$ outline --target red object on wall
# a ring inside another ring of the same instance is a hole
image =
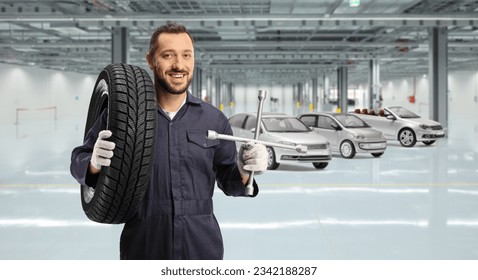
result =
[[[408,96],[408,98],[409,102],[413,104],[414,102],[415,104],[416,98],[415,100],[415,96],[411,95],[413,96]]]

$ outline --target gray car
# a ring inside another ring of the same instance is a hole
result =
[[[307,153],[300,153],[294,150],[266,146],[268,153],[268,169],[276,169],[283,162],[311,162],[316,169],[324,169],[328,165],[331,158],[331,152],[329,143],[324,137],[314,132],[305,124],[295,117],[286,114],[276,113],[263,113],[259,140],[277,143],[293,145],[296,144],[307,146]],[[255,130],[256,120],[256,113],[241,113],[233,116],[229,119],[233,132],[234,136],[253,139]]]
[[[435,143],[436,139],[445,137],[445,132],[441,124],[435,121],[423,118],[401,106],[393,106],[391,107],[387,107],[379,111],[377,115],[369,113],[368,114],[360,113],[355,114],[376,129],[383,132],[386,138],[390,140],[398,140],[403,147],[412,147],[419,141],[423,142],[426,146]]]
[[[380,157],[386,151],[387,143],[383,133],[372,128],[365,122],[359,118],[351,114],[343,113],[307,113],[298,116],[298,118],[311,127],[317,132],[327,138],[331,145],[332,151],[339,151],[343,158],[353,158],[358,153],[369,153],[375,157]]]

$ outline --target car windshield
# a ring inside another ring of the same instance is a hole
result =
[[[401,118],[419,118],[421,117],[408,110],[400,106],[395,106],[397,107],[388,107],[388,109],[397,115]]]
[[[279,117],[275,118],[263,118],[262,121],[264,126],[267,131],[272,132],[307,132],[311,130],[306,126],[306,125],[296,118],[292,117]]]
[[[344,127],[349,128],[359,128],[370,127],[369,125],[359,118],[355,116],[351,115],[335,115],[336,118]]]

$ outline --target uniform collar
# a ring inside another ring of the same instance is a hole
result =
[[[187,92],[186,103],[199,104],[201,104],[203,101],[200,99],[192,95],[190,91],[188,90]]]

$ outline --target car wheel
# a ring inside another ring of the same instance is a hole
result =
[[[313,165],[316,169],[323,169],[327,167],[329,163],[327,162],[314,162]]]
[[[436,141],[437,140],[432,140],[428,141],[423,141],[424,144],[429,146],[430,145],[434,144]]]
[[[372,153],[371,152],[372,156],[377,157],[379,157],[383,155],[385,153],[382,152],[380,153]]]
[[[104,110],[108,110],[107,129],[112,130],[112,136],[108,139],[116,144],[110,166],[102,168],[95,188],[83,185],[81,187],[81,198],[83,210],[88,218],[95,222],[111,224],[117,224],[126,222],[135,214],[146,192],[154,159],[154,151],[156,132],[157,107],[155,90],[151,79],[147,72],[139,67],[125,64],[111,64],[102,70],[97,79],[90,102],[85,130],[85,136]]]
[[[405,147],[413,147],[416,143],[416,138],[415,134],[412,130],[408,128],[404,128],[399,132],[398,139],[401,145]]]
[[[356,152],[355,149],[355,148],[352,142],[348,140],[345,140],[341,143],[340,148],[340,152],[342,156],[342,157],[350,159],[354,157]]]
[[[279,167],[279,163],[276,162],[275,153],[272,147],[266,147],[267,152],[268,154],[267,165],[267,169],[269,170],[273,170],[278,168]]]

